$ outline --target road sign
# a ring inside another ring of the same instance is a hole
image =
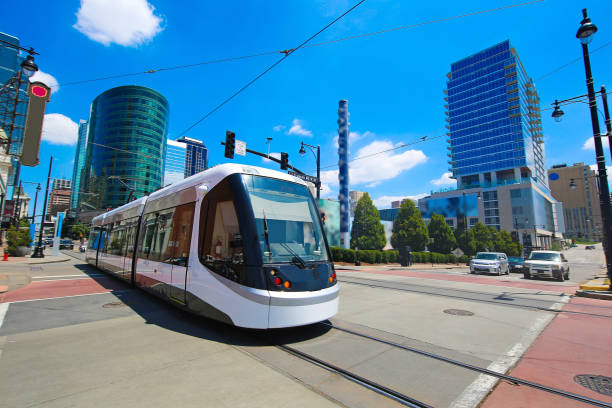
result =
[[[246,142],[238,140],[236,140],[235,143],[235,154],[243,156],[246,156]]]
[[[456,249],[451,252],[451,253],[457,257],[461,257],[464,253],[460,248],[456,248]]]
[[[292,171],[289,171],[288,174],[299,178],[305,181],[312,183],[316,185],[317,183],[317,178],[312,176],[300,174]]]

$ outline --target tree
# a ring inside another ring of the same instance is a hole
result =
[[[446,254],[450,253],[450,251],[456,247],[456,240],[450,227],[446,222],[443,215],[438,214],[432,214],[431,220],[428,227],[429,238],[433,238],[433,242],[428,245],[430,251]]]
[[[487,226],[480,222],[478,222],[469,230],[473,235],[475,250],[476,252],[480,252],[493,251],[495,247],[492,239],[491,232]]]
[[[81,239],[81,241],[86,237],[89,235],[89,228],[84,225],[79,221],[80,222],[78,222],[72,226],[71,234],[73,239]]]
[[[468,229],[467,236],[467,243],[466,240],[466,233],[464,229],[454,229],[453,231],[456,241],[456,245],[467,255],[474,255],[476,252],[476,248],[472,231]]]
[[[520,243],[514,241],[510,233],[506,231],[502,230],[497,235],[497,239],[495,242],[495,249],[496,251],[505,253],[509,256],[520,256],[522,252],[522,247]]]
[[[355,247],[366,250],[382,250],[386,243],[384,228],[380,220],[380,215],[370,198],[368,193],[366,193],[358,202],[355,208],[354,218],[352,228],[350,246],[354,249]]]
[[[393,225],[391,241],[392,247],[400,251],[406,246],[410,246],[413,251],[423,251],[428,242],[428,231],[422,218],[420,212],[412,201],[408,199],[403,202],[399,209],[397,218]]]

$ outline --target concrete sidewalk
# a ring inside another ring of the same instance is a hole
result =
[[[29,278],[18,269],[30,265],[34,265],[51,264],[61,262],[65,262],[73,259],[65,254],[61,254],[57,256],[52,255],[50,250],[44,252],[45,258],[31,258],[30,256],[22,257],[15,257],[9,256],[7,261],[0,261],[0,293],[3,293],[29,283]]]
[[[604,300],[579,298],[574,297],[562,310],[567,313],[559,313],[533,344],[509,375],[611,404],[610,385],[612,381],[612,352],[608,344],[612,336],[612,326],[609,321],[612,316],[612,305]],[[497,386],[481,406],[485,408],[507,407],[536,407],[540,408],[567,407],[583,407],[588,405],[583,403],[525,386],[511,384],[501,380]],[[588,388],[580,383],[592,386]]]

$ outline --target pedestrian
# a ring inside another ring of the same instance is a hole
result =
[[[412,264],[412,254],[411,250],[408,250],[408,266],[411,266]]]

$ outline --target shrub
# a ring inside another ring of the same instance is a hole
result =
[[[7,240],[8,250],[10,255],[15,256],[17,247],[22,246],[29,246],[32,241],[28,230],[22,229],[17,230],[14,226],[11,226],[7,232]]]

